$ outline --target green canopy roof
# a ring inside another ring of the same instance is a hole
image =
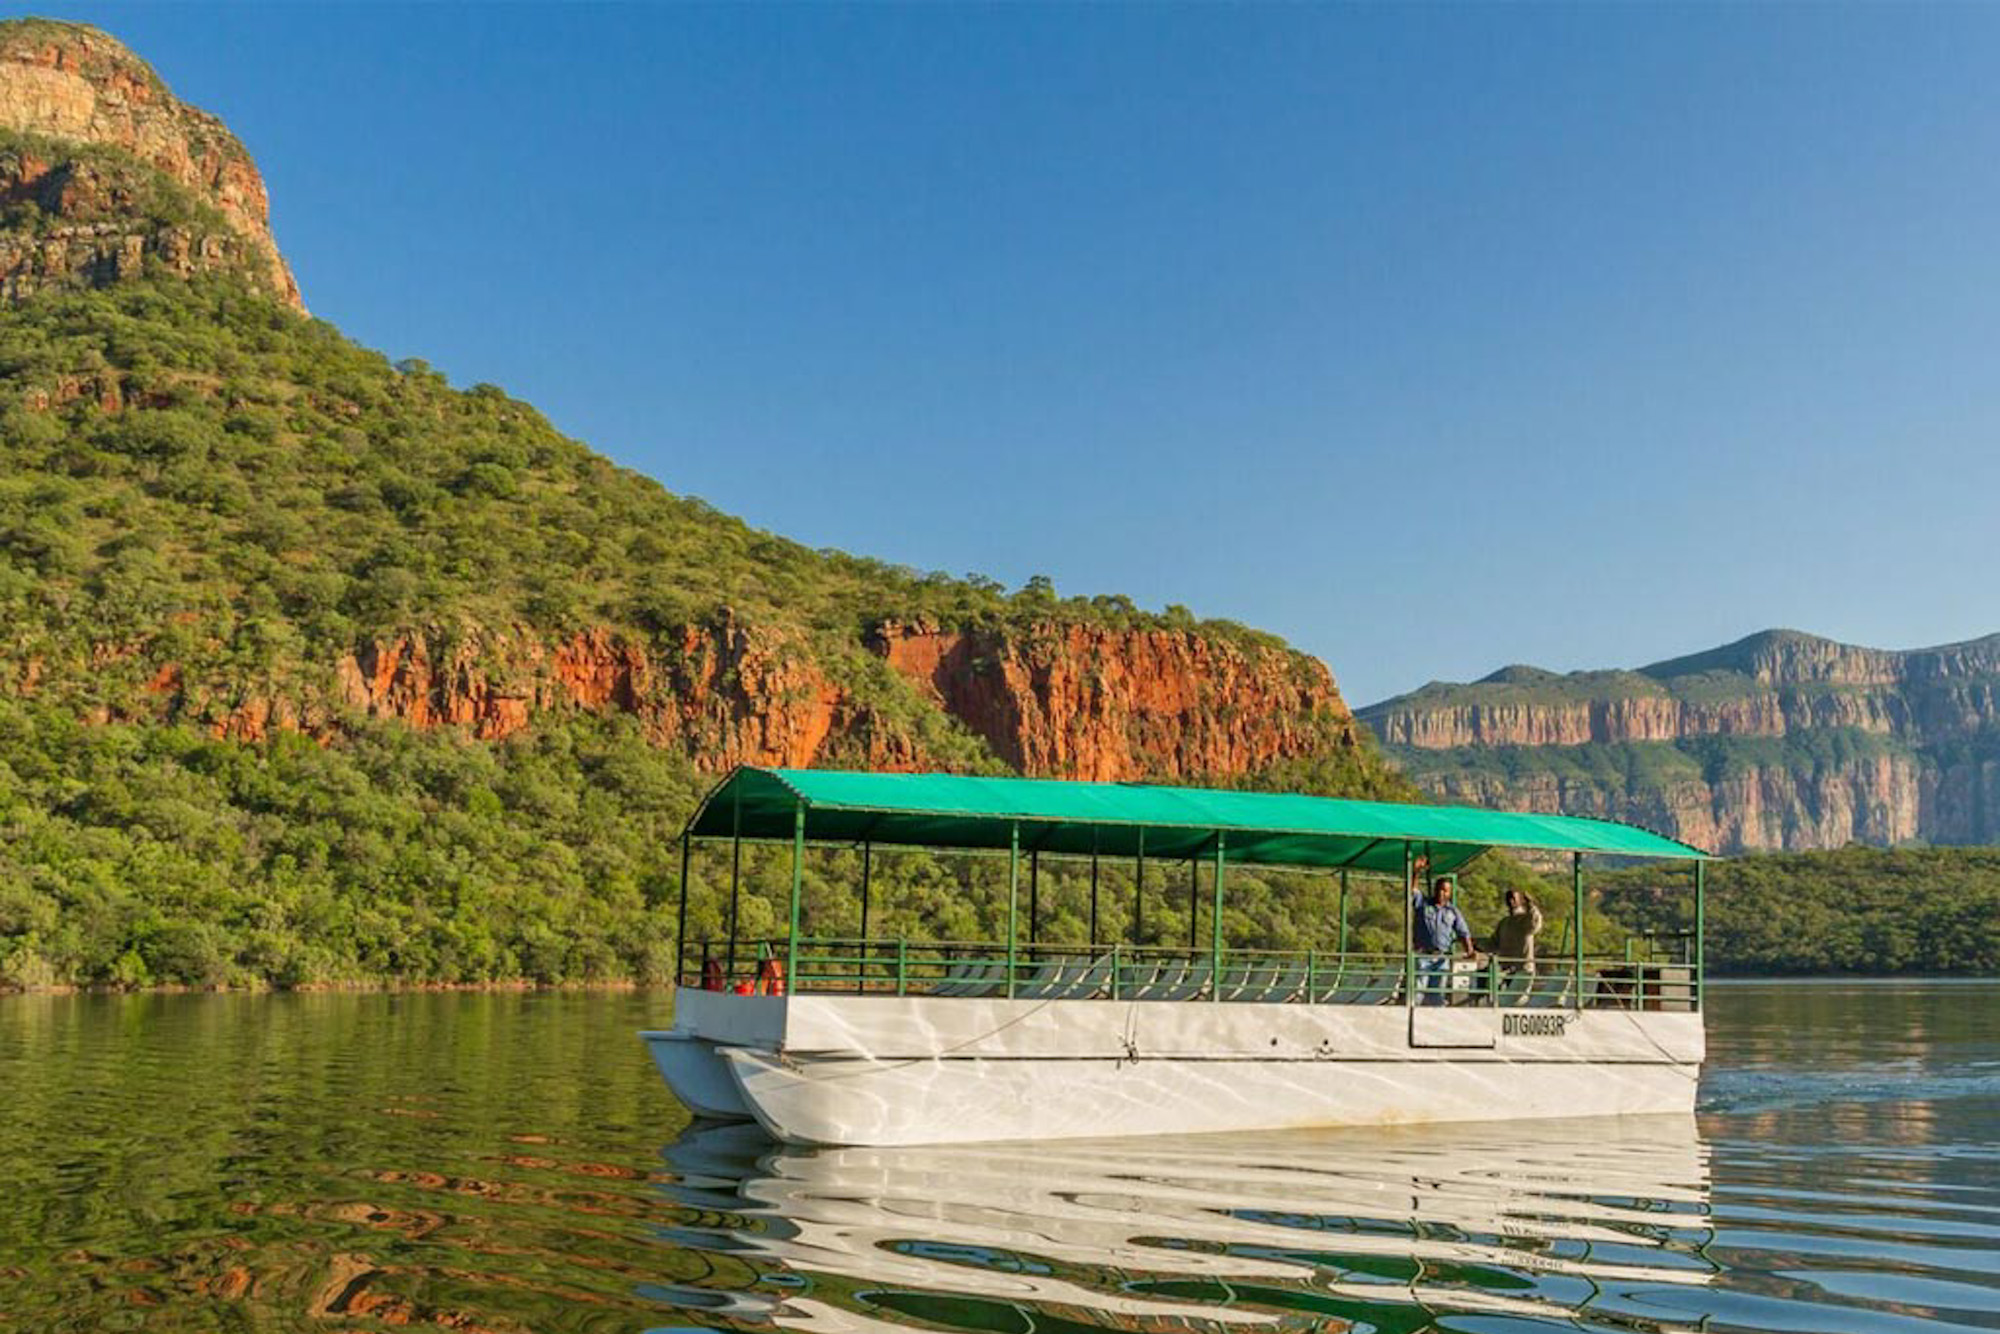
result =
[[[1449,872],[1494,847],[1654,858],[1702,858],[1708,855],[1697,848],[1624,824],[1585,818],[1198,788],[914,773],[900,774],[742,767],[737,769],[704,801],[687,828],[693,837],[793,838],[796,811],[803,806],[808,841],[1004,850],[1018,822],[1022,849],[1074,855],[1134,856],[1176,859],[1212,854],[1217,834],[1224,836],[1228,862],[1402,873],[1406,841],[1428,855],[1433,872]]]

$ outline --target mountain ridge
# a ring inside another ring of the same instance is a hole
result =
[[[2000,634],[1910,650],[1875,650],[1793,630],[1765,630],[1719,647],[1635,668],[1556,673],[1516,664],[1471,684],[1433,683],[1356,712],[1427,793],[1475,804],[1628,818],[1721,851],[1839,847],[1847,843],[1982,843],[2000,839]]]

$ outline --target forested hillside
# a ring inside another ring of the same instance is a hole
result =
[[[270,233],[261,177],[227,128],[185,104],[117,42],[76,24],[0,24],[0,987],[642,981],[663,978],[672,954],[672,840],[702,792],[734,762],[921,768],[1276,788],[1397,799],[1417,793],[1358,728],[1325,666],[1258,631],[1110,596],[1063,597],[1043,578],[1019,588],[800,547],[612,464],[492,385],[460,390],[419,362],[395,365],[310,316]],[[1899,854],[1945,875],[1954,892],[1901,861],[1760,861],[1717,869],[1716,959],[1757,969],[1993,967],[1992,876],[1979,855]],[[892,853],[879,861],[879,929],[959,937],[996,934],[1004,900],[993,864]],[[1231,935],[1246,944],[1297,948],[1331,941],[1333,880],[1243,872],[1232,878]],[[1539,891],[1560,939],[1568,893],[1490,858],[1467,885],[1474,925],[1489,925],[1504,883]],[[1147,886],[1145,942],[1185,940],[1186,867],[1156,866]],[[852,929],[840,853],[813,856],[809,920],[822,930]],[[1046,939],[1080,941],[1087,929],[1081,874],[1048,870]],[[1356,892],[1357,945],[1398,949],[1400,907],[1379,883]],[[781,865],[764,851],[750,856],[749,931],[773,928]],[[1130,873],[1108,870],[1102,934],[1134,940]],[[719,926],[718,864],[699,857],[691,934]],[[1795,872],[1804,878],[1777,910],[1730,884]],[[1642,924],[1666,911],[1617,878],[1612,909]],[[1593,918],[1591,943],[1615,949],[1621,932]],[[1849,892],[1874,907],[1843,919],[1834,902]]]
[[[178,101],[146,65],[103,34],[74,24],[0,22],[0,822],[0,985],[642,979],[661,975],[672,915],[659,910],[672,837],[704,788],[734,762],[925,768],[1260,785],[1393,797],[1413,792],[1362,737],[1325,666],[1263,633],[1113,596],[1064,598],[1043,578],[1011,592],[984,578],[905,569],[768,535],[603,459],[494,386],[459,389],[420,363],[392,364],[308,315],[269,234],[261,178],[225,126]],[[910,862],[908,915],[929,930],[988,910],[959,889],[973,872]],[[1273,941],[1306,929],[1246,890],[1246,908]]]
[[[1875,849],[1857,846],[1833,851],[1754,855],[1716,864],[1710,869],[1707,919],[1710,966],[1715,971],[1754,974],[1991,974],[2000,971],[2000,848]],[[1662,873],[1651,869],[1617,872],[1600,881],[1604,909],[1623,922],[1640,927],[1684,926],[1691,923],[1691,901],[1685,892],[1661,893]]]

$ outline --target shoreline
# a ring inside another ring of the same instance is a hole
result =
[[[24,987],[0,985],[0,998],[20,996],[78,996],[207,995],[258,996],[314,994],[455,993],[498,993],[672,990],[672,983],[613,979],[546,982],[519,979],[470,982],[443,982],[384,979],[293,984],[199,985],[169,983],[130,987],[107,984],[59,984]]]
[[[673,982],[603,979],[550,982],[516,979],[470,982],[445,982],[384,979],[309,983],[291,985],[269,984],[200,986],[172,983],[129,988],[106,984],[19,987],[0,985],[0,999],[29,996],[155,996],[178,995],[254,996],[353,994],[397,994],[583,992],[673,992]],[[1910,973],[1798,974],[1709,974],[1707,985],[1807,985],[1976,984],[2000,981],[2000,974],[1986,973]]]

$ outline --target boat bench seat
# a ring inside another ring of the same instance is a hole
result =
[[[1207,964],[1184,961],[1171,961],[1161,964],[1131,964],[1121,972],[1119,994],[1121,999],[1146,1000],[1189,1000],[1206,993],[1211,971]]]
[[[1093,960],[1073,960],[1049,963],[1016,969],[1015,997],[1019,999],[1087,999],[1107,992],[1112,974],[1108,956]],[[949,961],[942,976],[933,983],[928,994],[935,996],[968,997],[1004,996],[1006,990],[1008,966],[1004,959]]]
[[[1277,961],[1244,965],[1224,965],[1218,990],[1221,1000],[1261,1003],[1276,1003],[1292,1000],[1303,991],[1307,972],[1305,964]]]
[[[1090,961],[1075,960],[1041,966],[1026,982],[1017,984],[1015,997],[1030,999],[1083,999],[1093,997],[1109,983],[1109,958]]]
[[[1405,974],[1401,968],[1378,966],[1338,970],[1332,985],[1315,997],[1318,1004],[1376,1005],[1394,1003],[1400,996]]]
[[[1005,991],[1006,965],[1004,960],[958,960],[949,964],[944,978],[933,989],[931,994],[942,996],[986,996]]]

